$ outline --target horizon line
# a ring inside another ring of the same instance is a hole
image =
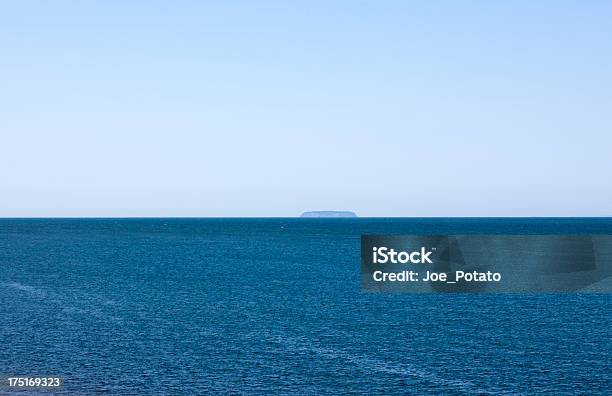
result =
[[[11,219],[110,219],[291,219],[316,220],[320,219],[331,220],[345,220],[349,219],[353,220],[366,219],[464,219],[574,219],[578,218],[589,219],[605,219],[612,218],[612,215],[593,216],[561,215],[527,216],[522,215],[502,216],[367,216],[345,217],[303,217],[299,215],[295,216],[98,216],[88,215],[86,216],[0,216],[0,220]]]

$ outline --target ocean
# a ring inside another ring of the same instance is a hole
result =
[[[531,295],[477,294],[372,294],[360,292],[360,238],[361,234],[612,234],[612,218],[520,219],[401,218],[375,219],[159,219],[0,219],[0,375],[64,376],[64,388],[56,393],[83,394],[167,394],[172,395],[218,393],[255,394],[444,394],[457,395],[610,394],[612,385],[612,294],[551,294]]]

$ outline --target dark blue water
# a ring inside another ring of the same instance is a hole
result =
[[[208,392],[311,394],[377,393],[486,394],[608,394],[612,388],[612,295],[401,295],[361,294],[359,286],[359,238],[360,234],[444,233],[612,233],[612,219],[252,219],[0,220],[0,373],[55,375],[65,376],[65,392],[84,394],[103,392],[119,394],[200,394]]]

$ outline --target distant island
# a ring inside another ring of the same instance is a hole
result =
[[[307,218],[343,218],[352,217],[350,218],[358,217],[355,212],[349,211],[307,211],[302,213],[300,217]]]

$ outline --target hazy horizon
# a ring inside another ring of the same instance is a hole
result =
[[[0,148],[0,217],[295,217],[308,210],[349,210],[361,217],[567,217],[612,215],[612,154],[612,53],[607,49],[612,38],[612,2],[529,2],[378,2],[373,4],[350,2],[133,2],[56,2],[14,2],[5,4],[0,19]]]

